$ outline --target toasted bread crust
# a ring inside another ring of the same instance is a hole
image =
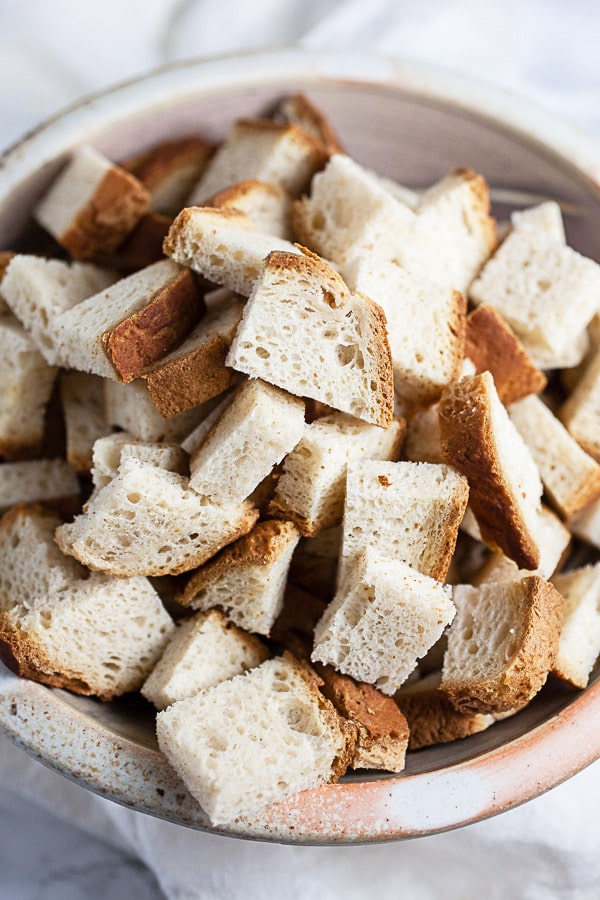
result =
[[[67,230],[59,237],[59,241],[76,260],[91,260],[102,256],[115,250],[136,225],[148,208],[151,197],[148,191],[137,179],[121,168],[114,166],[107,172],[98,185],[93,196],[78,213]]]
[[[439,689],[439,678],[436,684],[421,690],[417,690],[399,691],[395,696],[395,701],[406,718],[410,732],[408,747],[411,751],[441,743],[445,743],[464,738],[484,730],[491,724],[487,716],[477,713],[473,714],[460,712],[456,710],[444,692]]]
[[[470,487],[470,502],[477,519],[485,543],[501,550],[522,568],[533,569],[539,565],[539,547],[528,529],[516,504],[512,487],[507,480],[493,440],[491,415],[487,390],[481,376],[467,376],[447,389],[439,403],[440,445],[443,459],[467,477]]]
[[[12,259],[16,254],[12,251],[0,251],[0,282],[1,282],[8,267]]]
[[[144,369],[156,362],[178,345],[200,319],[205,309],[205,303],[198,289],[193,273],[188,269],[181,269],[175,277],[153,294],[147,305],[141,310],[126,318],[118,325],[102,335],[102,344],[106,354],[123,382],[129,382],[140,376]]]
[[[237,209],[236,202],[239,202],[257,192],[262,193],[269,194],[275,198],[280,197],[280,190],[276,185],[253,178],[244,180],[228,187],[219,192],[205,202],[204,206],[222,209]]]
[[[338,153],[344,153],[344,149],[335,132],[330,122],[320,110],[312,104],[304,94],[297,94],[285,100],[280,109],[280,113],[287,122],[298,125],[306,132],[319,141],[327,155],[332,155]]]
[[[468,316],[466,334],[466,355],[474,364],[478,372],[491,371],[501,401],[508,405],[531,394],[537,394],[545,388],[547,379],[543,372],[534,365],[519,339],[492,306],[482,305]]]
[[[220,577],[233,569],[243,569],[249,566],[269,566],[277,557],[280,551],[294,535],[298,533],[292,522],[284,522],[277,520],[268,520],[257,524],[238,540],[223,549],[201,569],[191,574],[183,589],[176,596],[177,602],[184,606],[190,606],[198,593],[216,581]]]
[[[201,175],[203,168],[207,165],[215,150],[215,145],[208,142],[198,136],[188,136],[161,143],[145,153],[131,159],[123,163],[122,167],[131,173],[151,191],[155,190],[172,172],[189,163],[197,163],[198,167],[197,178]]]
[[[107,260],[108,264],[115,267],[124,272],[133,272],[146,267],[164,258],[162,246],[165,238],[173,221],[171,217],[154,212],[147,212],[142,217],[137,225],[118,249],[115,254]]]
[[[338,672],[333,667],[316,664],[316,671],[323,681],[322,692],[333,704],[339,714],[350,721],[357,729],[357,739],[351,766],[355,768],[374,768],[399,773],[404,768],[405,756],[409,735],[409,729],[406,719],[392,698],[384,695],[371,685],[356,682],[351,678]]]
[[[517,651],[498,678],[477,680],[469,677],[450,679],[443,677],[441,687],[447,695],[455,709],[463,713],[490,713],[503,712],[524,706],[542,687],[556,659],[563,616],[564,599],[552,584],[537,576],[528,576],[522,580],[526,606]]]
[[[199,209],[201,209],[208,228],[212,228],[214,234],[219,225],[226,223],[232,227],[247,231],[253,231],[252,222],[246,214],[234,208],[191,207],[183,209],[175,218],[163,242],[163,251],[166,256],[174,257],[178,254],[180,240],[184,239],[186,233]]]

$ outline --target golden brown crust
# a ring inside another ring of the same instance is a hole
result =
[[[410,732],[408,747],[411,751],[441,743],[449,742],[467,737],[486,729],[491,723],[487,716],[477,713],[463,713],[456,710],[444,692],[439,689],[439,677],[426,680],[426,685],[421,688],[418,682],[407,690],[400,690],[395,696],[395,701],[406,718]]]
[[[163,243],[173,221],[171,217],[154,212],[148,212],[142,216],[138,224],[122,244],[118,247],[117,252],[102,262],[125,272],[133,272],[146,267],[164,258]]]
[[[463,678],[450,679],[444,676],[441,687],[457,711],[465,713],[496,713],[524,707],[543,686],[556,658],[563,618],[564,599],[552,584],[537,576],[528,576],[520,581],[524,594],[524,610],[516,651],[500,675],[492,679],[481,679],[469,678],[465,672]]]
[[[77,260],[91,260],[105,256],[115,250],[136,225],[147,210],[150,203],[150,193],[137,179],[119,167],[113,166],[106,173],[98,185],[92,197],[77,214],[66,231],[59,238],[59,243]]]
[[[123,382],[127,383],[140,376],[145,369],[174,349],[197,323],[205,310],[205,304],[191,270],[182,268],[173,279],[152,294],[144,308],[131,315],[102,335],[102,344],[106,354]]]
[[[291,522],[282,522],[278,520],[269,520],[257,524],[254,528],[234,543],[228,545],[198,571],[192,573],[183,588],[177,595],[177,602],[184,606],[190,606],[199,592],[207,587],[223,575],[235,569],[244,569],[250,566],[270,566],[291,538],[299,533]]]
[[[399,773],[404,767],[405,754],[409,737],[408,723],[393,699],[385,696],[371,685],[356,682],[351,678],[336,671],[333,667],[316,664],[315,669],[323,681],[322,692],[332,703],[340,715],[347,719],[357,728],[357,739],[352,762],[352,768],[374,768]]]
[[[133,175],[153,193],[162,183],[181,167],[193,164],[198,167],[195,178],[199,179],[215,151],[215,145],[208,142],[198,136],[188,136],[164,142],[154,147],[147,152],[124,162],[121,166]]]
[[[12,259],[16,254],[12,251],[0,251],[0,282],[1,282]]]
[[[487,370],[491,372],[501,401],[507,406],[531,394],[537,394],[545,388],[547,379],[543,372],[534,365],[518,338],[492,306],[482,305],[468,316],[466,334],[466,355],[474,364],[479,373]]]
[[[374,392],[377,397],[377,412],[371,421],[384,428],[389,427],[393,421],[394,413],[394,392],[393,371],[391,351],[389,345],[386,316],[381,307],[365,296],[358,295],[367,306],[367,312],[371,335],[369,345],[376,359],[376,374]]]
[[[234,208],[217,208],[202,206],[204,207],[192,207],[183,209],[175,218],[163,243],[163,251],[166,256],[173,257],[178,253],[180,240],[184,238],[188,229],[198,216],[198,212],[202,211],[202,217],[205,221],[205,227],[212,229],[212,233],[216,233],[218,227],[225,224],[241,230],[252,231],[254,226],[248,216],[243,212]]]
[[[203,206],[223,209],[230,208],[237,209],[237,203],[246,199],[253,194],[259,193],[268,194],[277,199],[280,197],[280,191],[285,189],[279,188],[273,184],[255,179],[246,179],[222,190],[204,202]]]
[[[304,94],[296,94],[285,100],[281,105],[278,112],[287,122],[298,125],[305,131],[320,142],[325,153],[331,155],[345,152],[331,124],[324,114],[308,100]]]
[[[187,352],[157,366],[143,375],[152,401],[162,416],[169,417],[212,399],[240,381],[241,374],[224,364],[239,321],[237,320],[226,334],[218,333],[209,334],[204,342],[198,344]],[[241,308],[239,318],[242,314]]]
[[[521,568],[534,569],[539,565],[539,547],[527,528],[515,499],[513,489],[507,480],[493,438],[490,400],[483,375],[465,377],[448,388],[443,395],[438,408],[442,458],[468,478],[470,489],[469,501],[477,519],[485,543],[501,550]]]

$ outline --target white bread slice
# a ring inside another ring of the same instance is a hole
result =
[[[87,572],[73,560],[63,556],[54,542],[53,533],[60,520],[36,507],[15,507],[0,521],[0,655],[5,663],[19,674],[56,687],[62,687],[81,694],[92,694],[106,700],[140,687],[161,654],[174,626],[152,586],[145,578],[116,579]]]
[[[78,498],[80,492],[78,479],[73,469],[63,459],[39,459],[0,464],[0,511],[6,510],[17,503],[32,503],[50,501],[59,501],[69,498]]]
[[[403,455],[410,461],[418,462],[441,463],[442,459],[440,445],[440,434],[438,414],[438,405],[435,404],[426,409],[418,411],[408,419],[403,451]]]
[[[500,400],[507,405],[518,401],[531,394],[537,394],[545,388],[547,379],[543,372],[533,364],[521,342],[509,326],[492,306],[481,305],[468,316],[467,320],[465,353],[472,360],[478,373],[488,371],[492,373]]]
[[[205,611],[217,606],[224,610],[228,618],[240,627],[252,633],[269,635],[271,627],[281,611],[291,557],[299,539],[299,534],[293,523],[268,520],[257,524],[250,532],[223,550],[213,559],[191,574],[185,586],[175,599],[182,605]]]
[[[185,337],[201,317],[205,308],[193,274],[169,260],[162,260],[142,270],[120,280],[104,291],[85,300],[60,315],[55,324],[59,337],[61,358],[67,361],[70,367],[89,372],[111,379],[128,382],[138,377],[145,368],[163,357]]]
[[[74,556],[90,568],[118,576],[179,574],[202,564],[224,546],[250,530],[257,519],[258,512],[248,503],[219,507],[203,504],[201,498],[189,488],[187,478],[134,458],[128,458],[120,465],[117,475],[90,500],[85,513],[57,529],[56,539],[63,552]]]
[[[211,409],[209,413],[199,423],[181,442],[182,449],[190,456],[202,445],[209,432],[220,417],[235,395],[235,392],[230,390],[224,393],[223,397],[216,398],[211,405],[208,401],[204,406]]]
[[[340,717],[318,689],[318,680],[289,654],[265,662],[260,666],[171,706],[157,715],[157,734],[159,747],[215,826],[253,815],[266,805],[296,793],[337,779],[344,773],[352,756],[355,737],[354,729]]]
[[[142,687],[141,692],[158,710],[162,710],[173,703],[194,695],[259,665],[269,657],[269,651],[260,639],[243,631],[226,618],[222,612],[213,609],[207,612],[201,612],[178,624],[161,657]]]
[[[107,435],[111,429],[105,422],[103,408],[103,386],[102,379],[96,376],[78,372],[70,372],[61,374],[59,384],[66,434],[66,457],[68,462],[77,472],[88,473],[92,466],[93,446],[97,440]]]
[[[561,209],[558,203],[554,201],[547,201],[533,207],[511,213],[511,223],[513,231],[527,229],[535,233],[542,234],[547,238],[564,245],[566,244],[566,239]]]
[[[148,151],[123,163],[123,167],[140,181],[151,193],[150,210],[173,217],[185,206],[185,202],[190,192],[205,170],[214,152],[214,146],[196,135],[177,138],[155,145]]]
[[[168,441],[178,442],[191,432],[198,423],[204,419],[214,407],[215,402],[211,400],[206,403],[165,419],[155,407],[144,381],[139,379],[127,384],[104,380],[104,413],[107,424],[121,428],[131,433],[136,439],[155,442]]]
[[[182,210],[175,220],[164,242],[164,251],[167,256],[199,273],[212,282],[247,297],[251,294],[255,283],[263,268],[265,259],[271,251],[277,250],[293,254],[301,254],[295,245],[281,238],[255,230],[252,220],[244,213],[236,209],[224,208],[194,207]]]
[[[571,531],[579,538],[597,548],[600,549],[600,499],[591,504],[585,510],[572,520],[569,524]]]
[[[392,695],[413,671],[418,661],[440,637],[444,629],[453,619],[455,612],[451,597],[452,589],[394,559],[380,556],[369,548],[354,569],[352,575],[328,607],[316,627],[311,660],[328,664],[359,681],[374,685],[385,694]]]
[[[586,452],[600,463],[600,350],[596,350],[595,354],[588,363],[580,380],[572,393],[560,410],[560,417],[570,433]]]
[[[258,485],[299,441],[305,428],[303,401],[259,380],[247,380],[237,389],[233,397],[190,460],[190,487],[200,495],[213,503],[238,503],[247,498]]]
[[[93,259],[114,250],[135,226],[150,205],[150,193],[136,178],[89,146],[82,146],[74,152],[69,162],[52,184],[34,211],[35,218],[70,254],[74,259],[83,260]]]
[[[493,306],[515,331],[535,365],[549,368],[567,364],[564,352],[570,353],[585,330],[597,309],[600,290],[600,266],[572,249],[548,237],[542,232],[527,228],[516,228],[505,240],[470,288],[471,299],[477,304],[487,304]],[[569,363],[575,366],[579,360],[575,359]],[[582,353],[586,353],[586,345],[582,345]]]
[[[269,505],[269,515],[293,521],[304,536],[311,536],[341,523],[343,515],[348,460],[360,458],[398,460],[405,428],[404,420],[394,420],[387,429],[365,423],[342,413],[332,413],[318,419],[306,427],[298,444],[285,458],[281,475],[278,480],[273,499]]]
[[[399,245],[410,231],[416,217],[412,209],[397,200],[381,182],[378,176],[363,167],[346,155],[338,154],[331,156],[324,170],[313,177],[310,197],[303,197],[294,204],[292,210],[292,222],[296,236],[301,243],[335,263],[344,263],[367,252],[390,261],[396,260]]]
[[[297,94],[285,98],[276,110],[275,119],[299,126],[322,146],[326,154],[331,155],[344,152],[332,125],[322,111],[318,108],[303,94]]]
[[[534,396],[528,396],[509,408],[510,417],[530,450],[539,471],[546,493],[559,513],[567,520],[576,515],[600,496],[600,465],[584,451],[542,400]],[[600,436],[600,404],[597,428]],[[599,366],[599,388],[600,384],[600,370]]]
[[[145,372],[143,376],[154,404],[162,416],[172,416],[205,402],[219,395],[239,381],[240,375],[225,365],[225,360],[243,312],[243,299],[227,290],[218,290],[205,297],[207,313],[190,333],[185,341]]]
[[[331,407],[382,427],[390,426],[393,416],[393,385],[391,360],[383,310],[366,298],[352,295],[339,275],[319,257],[298,256],[274,251],[270,255],[245,308],[244,314],[227,358],[227,364],[253,377],[261,378],[294,394],[321,401]]]
[[[554,576],[552,580],[553,585],[565,599],[563,619],[557,656],[552,670],[553,674],[580,688],[586,688],[592,670],[600,652],[600,562]]]
[[[34,256],[17,254],[11,261],[2,280],[2,293],[8,305],[30,334],[43,356],[50,365],[59,365],[66,362],[61,355],[56,324],[58,318],[62,313],[89,297],[105,289],[116,280],[117,274],[92,265],[79,263],[70,264],[56,260],[49,260]]]
[[[256,231],[276,236],[285,240],[292,241],[291,210],[292,200],[290,194],[280,185],[252,179],[248,179],[224,189],[206,201],[204,205],[221,209],[235,209],[244,213],[251,221]]]
[[[312,538],[301,538],[292,559],[290,570],[290,581],[294,584],[324,600],[330,600],[335,592],[336,574],[341,547],[342,537],[342,526],[335,526],[320,532]]]
[[[536,528],[541,507],[542,485],[537,468],[529,450],[499,400],[491,373],[485,372],[479,375],[465,377],[448,388],[439,403],[439,417],[442,457],[468,478],[470,489],[470,503],[476,516],[485,543],[502,551],[522,568],[535,569],[539,565],[540,551],[536,535]]]
[[[460,293],[408,272],[371,254],[365,254],[343,267],[342,273],[352,292],[366,295],[383,309],[387,321],[388,337],[392,358],[395,392],[400,401],[410,407],[426,406],[438,400],[444,387],[459,377],[465,351],[466,301]]]
[[[187,455],[180,446],[174,443],[147,442],[137,441],[128,432],[117,432],[98,439],[93,445],[93,456],[92,481],[95,488],[101,489],[116,476],[120,464],[129,458],[134,458],[154,465],[160,468],[182,475],[188,474],[188,460]]]
[[[320,690],[332,703],[339,714],[351,722],[357,730],[357,739],[351,764],[352,769],[374,769],[397,773],[405,768],[405,759],[409,736],[409,729],[405,718],[392,698],[386,696],[371,685],[360,683],[328,666],[317,665],[315,670],[324,683]]]
[[[558,517],[548,507],[542,506],[537,525],[536,532],[540,550],[540,560],[539,565],[535,570],[519,569],[515,562],[499,551],[493,552],[471,579],[471,583],[476,586],[486,583],[505,581],[512,581],[530,575],[538,575],[547,580],[556,572],[567,555],[571,540],[571,534]]]
[[[338,574],[338,586],[342,585],[347,574],[351,572],[363,552],[371,548],[380,556],[397,560],[428,576],[444,582],[455,546],[459,526],[467,504],[468,489],[466,480],[448,466],[424,463],[353,460],[348,463],[346,496],[343,526],[343,541]]]
[[[2,388],[0,395],[0,457],[6,460],[22,459],[36,456],[41,452],[46,411],[58,369],[47,364],[33,340],[15,318],[8,313],[0,316],[0,381]]]
[[[556,658],[564,604],[563,598],[553,586],[538,576],[530,576],[516,581],[482,585],[478,588],[467,585],[455,586],[453,595],[458,613],[448,633],[448,649],[445,655],[441,685],[457,711],[469,713],[496,713],[522,707],[541,689]]]
[[[432,672],[424,677],[407,683],[396,693],[394,698],[399,708],[406,718],[410,732],[408,749],[412,751],[437,744],[465,738],[485,730],[495,722],[495,718],[488,714],[459,712],[452,705],[446,694],[440,689],[441,679],[441,672]]]
[[[314,173],[324,165],[327,155],[318,142],[297,125],[276,123],[270,120],[256,119],[243,119],[236,122],[215,154],[202,177],[193,189],[187,202],[187,206],[197,206],[225,188],[251,178],[279,185],[294,196],[301,194],[308,186]]]

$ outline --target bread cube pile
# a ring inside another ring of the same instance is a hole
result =
[[[420,195],[377,175],[346,154],[330,122],[302,95],[282,101],[273,118],[237,121],[218,148],[198,136],[176,138],[118,165],[91,147],[77,147],[32,213],[55,253],[38,256],[35,246],[0,253],[0,341],[4,345],[0,427],[0,657],[15,673],[105,701],[137,689],[156,710],[159,747],[215,825],[246,819],[292,794],[337,780],[349,767],[401,773],[408,751],[467,737],[524,708],[551,676],[584,689],[600,652],[600,268],[567,245],[559,206],[551,201],[514,213],[499,244],[484,177],[456,168]]]

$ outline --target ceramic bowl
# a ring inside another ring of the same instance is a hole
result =
[[[600,258],[600,149],[591,139],[512,96],[430,68],[357,54],[309,52],[291,48],[190,63],[166,69],[82,102],[43,125],[8,151],[0,162],[0,247],[17,247],[32,206],[74,146],[87,141],[116,161],[147,149],[161,139],[198,131],[212,140],[220,138],[235,118],[268,113],[283,95],[303,90],[331,119],[349,153],[364,164],[409,186],[427,185],[458,164],[484,172],[498,199],[535,202],[537,198],[556,198],[564,207],[569,242],[584,254]],[[424,835],[472,822],[522,803],[561,782],[600,756],[600,672],[596,670],[586,691],[580,692],[549,683],[526,710],[473,737],[409,754],[405,773],[399,776],[353,774],[340,783],[305,792],[274,805],[250,822],[215,830],[156,748],[152,717],[145,705],[129,698],[105,704],[17,678],[0,665],[0,729],[31,755],[87,788],[130,807],[191,827],[275,841],[318,843],[378,841]]]

